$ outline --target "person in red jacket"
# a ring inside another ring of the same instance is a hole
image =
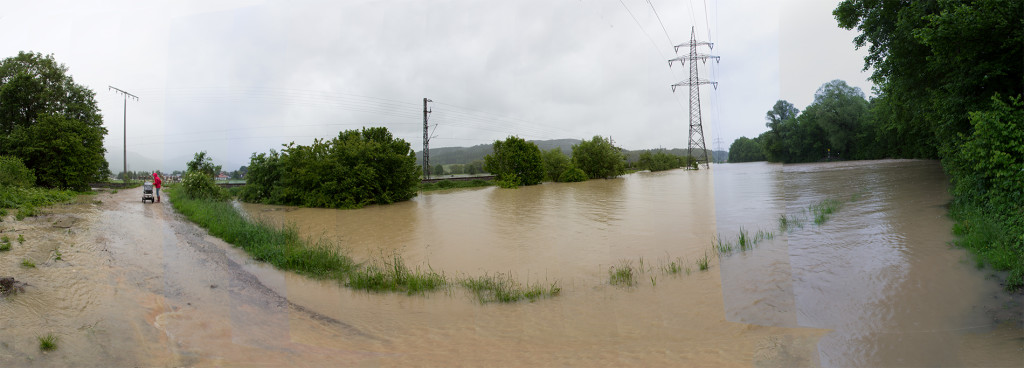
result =
[[[161,180],[157,173],[155,171],[153,174],[154,181],[154,185],[156,197],[156,202],[160,203],[160,196]]]

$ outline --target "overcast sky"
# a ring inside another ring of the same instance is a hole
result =
[[[683,1],[679,0],[401,1],[203,1],[26,1],[6,3],[0,17],[0,57],[12,57],[22,50],[52,54],[67,67],[76,81],[94,90],[109,133],[105,143],[114,173],[122,167],[124,99],[107,86],[119,87],[140,97],[127,103],[128,170],[181,169],[194,152],[205,150],[228,171],[247,164],[249,156],[292,141],[307,145],[315,138],[332,138],[341,130],[383,125],[421,151],[423,98],[432,98],[430,124],[437,124],[431,147],[472,146],[515,135],[528,139],[611,137],[626,149],[687,147],[689,88],[670,89],[670,85],[688,78],[688,65],[666,63],[676,55],[671,46],[688,41],[693,27],[699,40],[710,40],[721,63],[700,64],[700,77],[719,81],[718,88],[701,87],[705,133],[709,148],[726,148],[739,136],[753,137],[764,131],[765,113],[780,98],[804,110],[821,84],[840,78],[870,94],[871,85],[862,69],[864,51],[852,48],[853,32],[838,29],[831,12],[839,0],[795,0]]]

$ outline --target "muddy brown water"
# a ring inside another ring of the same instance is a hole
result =
[[[781,166],[762,163],[716,165],[713,170],[631,174],[619,179],[570,184],[548,184],[511,190],[488,188],[425,193],[406,203],[345,211],[242,204],[252,216],[295,224],[305,236],[332,240],[359,261],[398,253],[411,265],[432,268],[455,277],[501,272],[525,282],[557,282],[564,291],[556,298],[529,303],[481,305],[460,288],[419,296],[365,293],[275,270],[251,259],[174,214],[167,203],[142,205],[135,191],[108,192],[47,210],[46,215],[16,223],[9,215],[0,226],[5,234],[24,233],[27,241],[0,255],[0,276],[12,276],[28,284],[25,292],[0,300],[0,366],[880,366],[1021,366],[1024,360],[1020,302],[1008,296],[961,250],[949,247],[951,222],[945,215],[946,181],[938,164],[931,161],[874,161]],[[710,249],[713,236],[733,238],[740,228],[772,230],[776,236],[747,251],[711,258],[711,271],[699,272],[694,261]],[[807,206],[828,197],[844,203],[831,220],[818,227],[809,219],[787,231],[778,231],[778,216],[805,217]],[[642,258],[645,269],[634,288],[608,285],[608,267],[626,260],[638,269]],[[52,332],[60,339],[57,351],[40,353],[35,337]],[[658,268],[673,260],[691,268],[690,274],[667,275]],[[20,267],[25,258],[36,260],[36,269]]]

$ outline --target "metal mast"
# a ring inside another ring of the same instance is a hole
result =
[[[428,108],[427,103],[433,101],[427,98],[423,98],[423,150],[422,154],[423,174],[423,179],[430,179],[429,153],[429,144],[428,121],[428,114],[432,112]]]
[[[680,47],[689,47],[689,55],[682,56],[668,60],[669,66],[672,66],[673,61],[679,61],[683,63],[690,60],[690,75],[688,80],[671,85],[673,93],[678,86],[690,86],[690,104],[689,109],[690,115],[688,152],[696,161],[698,165],[702,163],[706,169],[710,166],[703,133],[699,86],[705,84],[711,84],[717,89],[717,82],[699,78],[697,66],[695,61],[699,60],[705,62],[709,59],[714,59],[717,63],[721,57],[708,54],[697,54],[697,46],[708,46],[709,52],[713,47],[713,43],[702,41],[697,41],[695,37],[695,26],[691,30],[691,38],[689,42],[677,45],[673,48],[677,54]],[[694,149],[698,150],[695,154]]]
[[[125,185],[126,188],[128,184],[128,177],[126,161],[127,160],[126,149],[126,106],[128,97],[134,98],[138,102],[138,97],[123,90],[108,85],[108,90],[113,90],[119,93],[124,95],[124,137],[123,135],[124,143],[124,166],[123,170]]]

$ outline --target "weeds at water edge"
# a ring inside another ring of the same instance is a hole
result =
[[[412,269],[406,266],[402,258],[398,255],[393,255],[390,261],[385,260],[375,261],[353,269],[349,273],[346,285],[355,289],[377,291],[404,292],[409,295],[431,291],[444,287],[449,283],[445,276],[436,272],[431,267],[424,271],[418,268]]]
[[[34,268],[37,266],[36,265],[32,260],[28,259],[24,259],[21,263],[21,266],[27,268]]]
[[[622,286],[633,286],[636,282],[634,276],[634,269],[631,262],[627,261],[622,261],[619,265],[613,266],[609,268],[609,281],[611,285]]]
[[[709,268],[709,260],[710,260],[708,255],[706,251],[703,256],[703,257],[698,258],[696,262],[698,267],[700,271],[707,271]]]
[[[560,294],[561,288],[554,282],[547,286],[537,283],[522,285],[509,274],[497,274],[490,275],[486,274],[476,278],[465,278],[458,283],[474,293],[480,303],[496,302],[509,303],[525,300],[532,302],[542,298],[549,298]]]
[[[40,349],[44,351],[51,351],[57,349],[57,344],[58,338],[51,333],[44,336],[37,337],[39,344]]]

